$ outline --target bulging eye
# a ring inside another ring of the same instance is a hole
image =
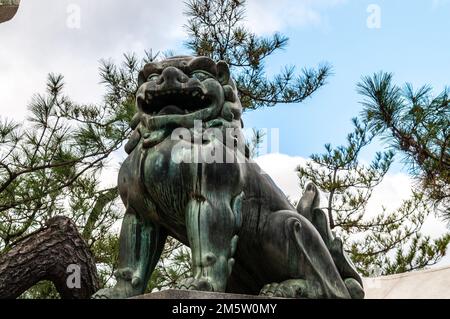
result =
[[[150,74],[147,79],[147,81],[155,81],[159,76],[159,74],[155,73],[151,74]]]
[[[196,79],[200,81],[203,81],[209,78],[210,78],[214,77],[209,73],[205,71],[196,71],[191,74],[191,77]]]

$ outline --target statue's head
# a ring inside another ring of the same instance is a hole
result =
[[[166,127],[183,127],[190,128],[194,126],[194,121],[201,121],[205,123],[220,119],[221,122],[233,127],[240,127],[241,121],[242,107],[239,100],[235,82],[231,79],[228,65],[222,61],[216,62],[207,57],[177,56],[158,62],[147,63],[139,75],[138,81],[139,85],[136,100],[139,119],[145,128],[151,131]]]

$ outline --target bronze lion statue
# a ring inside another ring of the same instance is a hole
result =
[[[342,242],[331,233],[325,213],[319,207],[319,192],[313,184],[308,185],[296,209],[272,180],[249,156],[242,131],[242,108],[235,83],[225,62],[216,62],[207,57],[182,56],[147,64],[139,74],[139,87],[136,98],[137,113],[131,123],[134,132],[124,148],[129,155],[122,165],[118,177],[119,192],[126,209],[120,236],[119,268],[116,274],[117,283],[114,287],[100,290],[93,298],[125,298],[142,294],[159,259],[168,234],[190,247],[192,252],[192,277],[178,284],[181,289],[250,294],[291,298],[364,298],[361,278],[343,252]]]

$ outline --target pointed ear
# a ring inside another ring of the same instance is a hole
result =
[[[230,77],[230,73],[229,68],[227,63],[223,61],[219,61],[217,64],[217,78],[222,85],[225,85],[229,83]]]

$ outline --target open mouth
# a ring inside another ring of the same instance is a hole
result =
[[[145,100],[139,98],[138,102],[143,112],[155,116],[175,114],[183,115],[192,113],[209,107],[212,101],[199,87],[194,89],[173,90],[157,91],[147,91],[145,95]]]

